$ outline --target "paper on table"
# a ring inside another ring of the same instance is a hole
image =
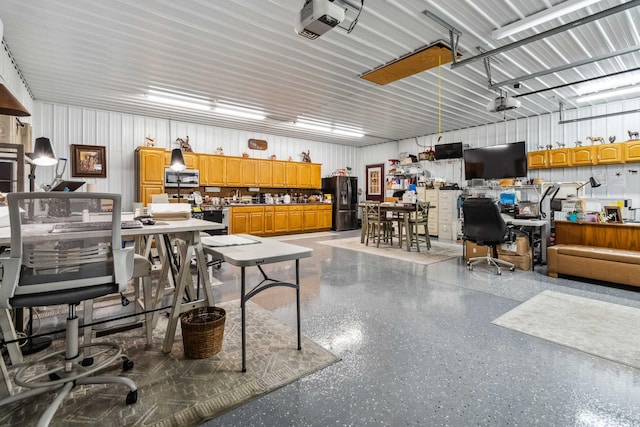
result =
[[[201,237],[201,241],[203,245],[217,247],[226,246],[241,245],[259,243],[259,241],[247,238],[241,236],[231,235],[220,235],[216,236]]]

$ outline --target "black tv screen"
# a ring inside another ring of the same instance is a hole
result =
[[[462,142],[455,142],[457,143],[452,143],[435,145],[434,149],[435,153],[435,160],[450,159],[455,159],[463,157],[463,147]]]
[[[527,176],[527,159],[525,142],[514,143],[464,150],[463,156],[465,164],[465,180],[478,179],[495,179],[525,177]]]

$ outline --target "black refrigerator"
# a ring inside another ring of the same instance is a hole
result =
[[[331,194],[333,199],[332,230],[339,231],[357,229],[358,196],[357,177],[339,176],[328,178],[322,178],[322,190],[324,194]]]

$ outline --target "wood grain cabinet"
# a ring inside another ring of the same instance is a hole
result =
[[[587,166],[596,164],[597,161],[596,146],[583,146],[579,147],[575,147],[570,149],[570,161],[571,165],[576,166]]]
[[[297,163],[297,171],[298,177],[297,184],[297,188],[311,188],[311,163]]]
[[[226,162],[225,157],[218,155],[199,155],[200,173],[200,185],[221,186],[226,185]]]
[[[527,154],[528,165],[528,169],[540,169],[547,168],[548,158],[547,154],[548,150],[542,150],[529,152]]]
[[[316,205],[308,205],[303,207],[303,229],[306,231],[316,230],[319,228],[318,223],[318,209]]]
[[[272,187],[272,160],[258,160],[257,177],[257,185],[261,187]]]
[[[276,161],[271,161],[272,185],[273,187],[278,188],[286,187],[287,183],[286,178],[286,162],[282,161]]]
[[[632,140],[624,143],[623,153],[623,157],[626,162],[640,162],[640,140]]]
[[[316,164],[312,163],[310,166],[311,170],[311,183],[310,188],[320,189],[322,187],[321,176],[321,164]]]
[[[288,207],[288,232],[299,232],[304,229],[303,224],[303,207],[299,205],[293,205]]]
[[[572,165],[570,155],[570,148],[559,148],[561,149],[548,150],[548,166],[553,168],[558,167],[567,167]]]
[[[320,229],[330,229],[332,226],[332,205],[326,204],[328,205],[318,205],[318,225]]]
[[[242,163],[243,159],[239,157],[225,157],[226,183],[227,186],[242,186]]]
[[[624,160],[624,144],[604,144],[596,146],[596,158],[597,164],[613,164],[622,163]]]
[[[253,187],[258,185],[258,159],[242,159],[241,164],[241,175],[242,173],[241,182],[241,186],[251,186]]]
[[[146,205],[151,202],[152,195],[164,193],[165,150],[160,148],[137,147],[135,151],[136,190],[136,201],[142,202]]]
[[[199,154],[191,152],[182,152],[185,163],[186,169],[199,170]],[[164,152],[165,162],[165,166],[168,167],[171,165],[171,160],[172,150],[166,151],[162,149]]]
[[[289,223],[288,214],[288,207],[284,206],[274,206],[274,222],[273,233],[284,233],[288,232],[288,221]]]
[[[249,206],[247,207],[232,207],[230,210],[231,219],[230,224],[230,234],[245,233],[259,235],[264,234],[264,207],[260,206]]]
[[[298,188],[298,168],[297,163],[291,162],[286,162],[285,165],[286,186],[290,188]]]

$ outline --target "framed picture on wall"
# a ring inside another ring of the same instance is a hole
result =
[[[85,177],[106,178],[106,151],[104,146],[80,145],[71,144],[72,168],[72,177]]]
[[[605,217],[607,218],[607,222],[612,223],[622,223],[623,221],[622,219],[621,210],[619,206],[606,206],[604,207],[605,211]]]

